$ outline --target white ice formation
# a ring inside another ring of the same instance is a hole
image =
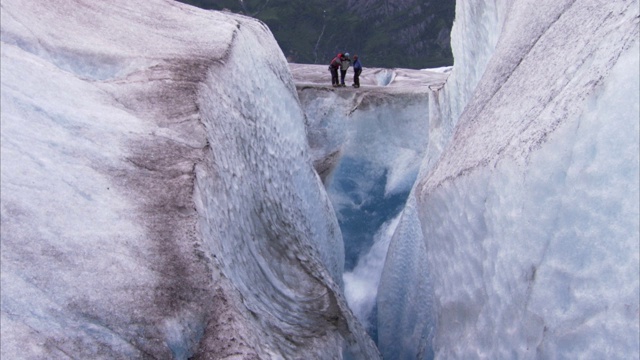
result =
[[[342,358],[344,352],[362,360],[380,357],[373,343],[348,309],[341,289],[344,255],[341,235],[332,207],[311,162],[302,112],[288,65],[267,27],[253,18],[201,10],[172,1],[88,1],[37,2],[12,0],[2,2],[1,23],[2,168],[1,357],[5,359],[79,358],[242,359]]]
[[[430,104],[429,148],[391,244],[378,291],[378,344],[384,358],[526,359],[531,358],[639,358],[639,216],[639,57],[639,1],[522,1],[458,2],[452,38],[455,64],[447,83]]]
[[[24,0],[3,0],[1,7],[1,203],[0,354],[1,358],[325,359],[381,357],[365,330],[370,332],[385,359],[640,358],[640,264],[639,5],[637,0],[518,0],[458,1],[452,38],[454,68],[419,70],[366,68],[359,88],[331,88],[326,65],[288,64],[266,26],[248,17],[195,9],[170,0],[33,2]]]

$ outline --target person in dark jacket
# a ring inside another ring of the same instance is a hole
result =
[[[331,72],[332,82],[332,86],[335,87],[341,86],[340,85],[338,74],[338,69],[340,68],[341,64],[341,60],[343,56],[342,54],[338,54],[330,63],[329,68],[330,73]]]
[[[354,82],[352,86],[356,88],[360,87],[359,77],[362,71],[362,66],[359,60],[359,59],[358,55],[354,55],[354,61],[353,65],[354,73],[354,78],[353,80]]]
[[[348,52],[343,55],[343,56],[341,60],[341,66],[340,71],[341,79],[340,86],[345,87],[345,80],[346,74],[348,69],[351,64],[351,59],[348,57],[350,56]]]

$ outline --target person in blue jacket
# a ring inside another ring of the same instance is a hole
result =
[[[360,86],[359,77],[362,71],[362,66],[359,60],[359,59],[358,55],[354,55],[353,60],[354,58],[353,66],[354,72],[354,76],[353,80],[354,82],[352,86],[355,88],[359,88]]]

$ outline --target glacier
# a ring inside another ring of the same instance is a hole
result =
[[[4,358],[347,359],[518,358],[638,358],[640,354],[640,150],[639,1],[505,0],[458,2],[451,40],[455,61],[453,68],[415,70],[368,68],[363,54],[362,88],[331,89],[326,65],[288,64],[267,26],[251,18],[224,12],[204,11],[169,0],[95,2],[83,0],[49,3],[9,0],[1,3],[1,141],[0,356]]]
[[[308,358],[380,358],[377,349],[348,307],[342,291],[343,247],[339,226],[321,181],[312,166],[303,114],[288,65],[267,26],[245,16],[201,10],[169,0],[99,2],[80,0],[46,3],[13,0],[2,2],[1,147],[1,222],[1,358],[168,358],[183,359],[238,358],[273,359]]]
[[[639,358],[639,229],[639,93],[638,1],[517,1],[457,2],[452,38],[455,63],[446,83],[429,105],[429,145],[418,176],[391,241],[377,294],[378,316],[378,344],[384,358],[594,358]]]

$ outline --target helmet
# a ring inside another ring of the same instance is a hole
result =
[[[345,57],[349,57],[350,55],[348,52],[344,54]]]

